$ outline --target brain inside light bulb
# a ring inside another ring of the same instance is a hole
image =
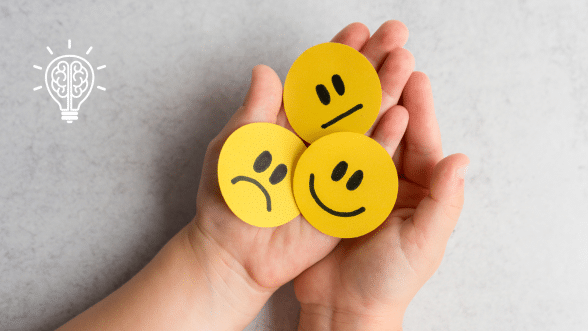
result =
[[[47,67],[45,77],[47,89],[52,97],[59,105],[62,112],[62,119],[67,120],[76,120],[80,105],[84,102],[91,92],[94,82],[94,72],[92,67],[88,61],[81,57],[74,55],[65,55],[54,59]]]

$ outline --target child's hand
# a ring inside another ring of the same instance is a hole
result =
[[[348,27],[338,41],[348,42],[361,51],[375,65],[381,79],[384,96],[389,95],[387,107],[381,107],[386,111],[370,136],[378,142],[392,155],[400,177],[398,199],[390,216],[378,229],[362,237],[342,240],[328,256],[301,274],[294,282],[296,295],[301,304],[300,330],[316,330],[346,329],[355,330],[401,330],[404,311],[413,297],[439,266],[449,237],[461,212],[464,196],[464,180],[458,176],[458,170],[470,162],[464,154],[455,154],[442,159],[441,138],[434,111],[431,87],[426,75],[416,71],[408,78],[413,65],[413,60],[409,52],[400,48],[392,49],[389,45],[383,43],[395,35],[398,42],[395,46],[401,47],[406,40],[408,33],[405,27],[399,23],[388,22],[371,38],[367,40],[367,29],[359,24]],[[404,90],[398,106],[393,106],[399,98],[403,86]]]
[[[365,25],[354,23],[342,30],[332,41],[346,44],[361,51],[377,69],[383,89],[382,106],[377,121],[367,134],[377,141],[391,154],[401,177],[396,206],[386,222],[377,230],[363,237],[344,241],[322,234],[300,216],[286,224],[273,228],[258,228],[241,221],[230,210],[221,196],[217,178],[217,165],[221,147],[230,134],[243,125],[254,122],[276,123],[290,129],[282,104],[282,88],[280,80],[273,70],[266,66],[256,66],[253,71],[251,86],[244,103],[221,132],[209,145],[205,158],[197,201],[197,214],[192,222],[169,241],[149,264],[120,288],[64,325],[58,330],[240,330],[250,323],[273,292],[308,268],[295,282],[295,289],[302,306],[301,327],[334,326],[360,326],[364,329],[375,330],[376,326],[389,325],[400,327],[403,312],[410,300],[438,266],[447,240],[458,218],[463,202],[463,180],[455,176],[456,169],[469,162],[465,155],[452,155],[441,161],[442,156],[439,133],[433,109],[431,90],[426,76],[420,73],[411,74],[414,66],[412,55],[402,48],[408,37],[408,31],[402,23],[389,20],[371,38]],[[397,106],[402,94],[402,106]]]
[[[301,215],[283,226],[272,228],[258,228],[241,221],[230,210],[223,199],[218,185],[217,166],[219,155],[224,142],[233,131],[246,124],[254,122],[264,122],[275,123],[291,129],[282,107],[282,85],[276,73],[268,66],[256,66],[253,71],[251,85],[243,106],[238,110],[222,131],[210,144],[206,154],[197,201],[197,214],[189,233],[195,252],[205,260],[213,259],[223,263],[211,263],[221,270],[210,277],[226,282],[229,287],[222,294],[232,308],[249,313],[252,320],[272,293],[278,288],[295,277],[331,252],[340,240],[323,234],[314,228]],[[413,70],[414,60],[409,52],[401,48],[407,40],[408,32],[402,22],[386,22],[370,39],[368,30],[362,24],[352,24],[341,31],[332,41],[346,44],[361,51],[378,70],[384,92],[380,114],[373,129],[367,133],[390,151],[394,151],[404,132],[408,116],[403,107],[395,107],[403,89]],[[326,275],[320,273],[326,266],[337,262],[330,257],[305,274],[298,287],[304,304],[315,303],[314,298],[309,296],[311,291],[318,291]],[[413,169],[407,172],[414,181],[414,174],[432,165],[433,159],[420,160],[410,145],[405,164]],[[412,135],[438,136],[438,131],[418,133],[414,130],[438,130],[421,121],[430,119],[423,114],[419,117],[418,126],[412,129]],[[416,202],[409,199],[414,193],[406,191],[409,181],[403,181],[401,188],[401,197],[398,202],[401,206],[416,206]],[[424,188],[419,190],[419,200],[426,194],[427,176],[415,178]],[[441,152],[435,144],[434,162]],[[397,208],[396,213],[407,214],[409,210]],[[313,282],[309,281],[315,273],[320,278]],[[322,290],[330,291],[338,289],[330,286]],[[239,281],[231,280],[236,274]],[[237,285],[246,287],[237,289]]]

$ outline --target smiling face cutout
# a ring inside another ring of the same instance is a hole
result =
[[[223,146],[219,157],[218,168],[218,178],[221,192],[227,204],[236,216],[247,223],[260,227],[272,227],[281,225],[293,219],[299,212],[292,191],[292,182],[293,170],[297,161],[306,148],[303,142],[294,134],[288,130],[275,124],[265,123],[252,123],[242,127],[231,134]]]
[[[300,137],[310,143],[327,134],[344,131],[349,132],[365,133],[372,126],[379,112],[382,97],[380,81],[377,73],[371,64],[361,53],[349,46],[330,42],[317,45],[308,49],[294,62],[287,75],[284,86],[284,106],[289,122]]]
[[[296,201],[301,212],[308,222],[320,231],[333,237],[346,238],[359,237],[376,229],[390,214],[396,200],[398,189],[398,179],[396,169],[388,153],[378,143],[362,134],[347,132],[338,132],[321,138],[310,145],[300,158],[295,169],[293,188]]]

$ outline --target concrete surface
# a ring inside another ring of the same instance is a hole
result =
[[[276,70],[283,81],[292,62],[308,47],[328,40],[345,25],[358,20],[374,31],[387,19],[401,19],[411,31],[407,47],[416,57],[416,69],[430,75],[446,155],[462,151],[471,158],[466,184],[466,205],[439,269],[412,301],[404,320],[404,330],[588,330],[588,3],[584,1],[345,1],[154,1],[120,0],[92,1],[2,0],[0,7],[0,330],[52,330],[109,294],[136,273],[195,214],[195,198],[205,147],[240,104],[247,90],[252,66],[263,62]],[[85,57],[95,66],[106,65],[104,70],[96,71],[96,83],[107,91],[94,89],[72,125],[61,121],[58,107],[45,90],[32,91],[35,86],[44,86],[43,73],[32,65],[46,66],[56,55],[68,53],[67,40],[72,39],[71,52],[82,55],[92,46],[92,52]],[[295,330],[299,308],[290,283],[275,294],[247,330]]]

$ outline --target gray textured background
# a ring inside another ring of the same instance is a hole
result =
[[[51,330],[106,296],[136,273],[195,214],[195,196],[206,145],[241,102],[248,87],[252,66],[263,62],[276,70],[283,81],[295,57],[312,45],[329,40],[339,30],[355,20],[365,23],[372,32],[387,19],[403,20],[411,32],[407,47],[416,57],[416,68],[430,75],[446,155],[461,151],[472,159],[466,183],[466,205],[439,270],[415,297],[404,318],[405,330],[588,330],[588,5],[586,1],[428,1],[316,1],[257,2],[112,0],[95,2],[1,0],[0,9],[0,330]],[[60,120],[58,108],[45,89],[33,92],[33,87],[43,85],[43,72],[32,68],[33,64],[44,67],[57,55],[67,53],[67,39],[72,39],[72,52],[86,57],[94,67],[105,64],[107,68],[96,73],[96,84],[106,87],[106,91],[94,90],[83,105],[79,120],[70,125]],[[293,330],[299,309],[290,283],[275,294],[248,330]],[[46,46],[52,47],[55,56],[48,54]],[[92,54],[83,55],[93,45]]]

